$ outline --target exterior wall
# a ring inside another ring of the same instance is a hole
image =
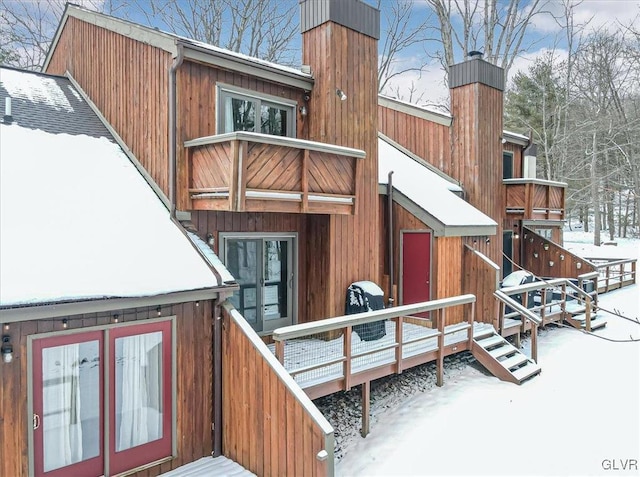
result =
[[[69,16],[47,69],[47,73],[64,75],[67,70],[96,105],[102,114],[120,136],[162,190],[168,197],[168,70],[172,62],[171,55],[166,52]]]
[[[236,232],[259,233],[277,232],[288,233],[294,232],[298,234],[298,312],[297,319],[299,323],[325,318],[323,306],[319,306],[326,298],[325,288],[310,288],[310,275],[315,275],[317,270],[321,269],[326,258],[326,253],[320,253],[326,233],[315,235],[311,232],[326,226],[329,217],[304,214],[252,213],[198,211],[192,213],[192,220],[200,236],[204,239],[208,233],[213,233],[215,241],[214,250],[221,258],[223,251],[219,248],[220,240],[218,235],[222,232]]]
[[[451,141],[453,154],[452,159],[452,176],[461,182],[467,201],[498,223],[496,234],[490,241],[484,253],[494,262],[502,263],[502,219],[505,214],[502,179],[502,130],[503,92],[480,83],[474,83],[451,89],[451,103],[453,114]]]
[[[431,235],[431,300],[450,297],[462,294],[462,237],[436,237]],[[395,303],[399,305],[399,293],[401,253],[400,237],[403,230],[418,230],[431,231],[429,227],[401,206],[393,203],[393,250]],[[388,296],[389,284],[388,245],[388,225],[387,196],[380,195],[380,223],[385,225],[380,227],[381,233],[380,240],[383,245],[380,249],[381,277],[381,283],[386,296]],[[462,308],[456,307],[447,313],[447,324],[457,323],[466,320],[462,315]]]
[[[185,171],[186,150],[183,146],[184,141],[217,134],[217,108],[216,85],[220,83],[229,86],[233,86],[249,90],[258,94],[264,94],[296,102],[300,105],[304,104],[304,96],[305,92],[291,87],[268,82],[235,72],[223,70],[189,61],[185,61],[179,68],[177,78],[177,98],[178,103],[177,125],[178,190],[177,195],[178,209],[188,210],[188,183]],[[307,139],[307,122],[296,107],[296,116],[297,138]]]
[[[326,448],[325,435],[289,387],[282,380],[233,318],[225,312],[223,331],[223,413],[225,420],[223,431],[223,453],[259,476],[306,476],[313,477],[330,475],[328,464],[334,465],[332,459],[322,462],[316,458],[318,452]],[[233,360],[224,358],[233,355]]]
[[[378,119],[380,132],[445,173],[451,176],[451,161],[450,132],[449,127],[418,117],[378,105]]]
[[[177,457],[171,461],[132,475],[151,477],[210,454],[213,450],[212,443],[211,424],[213,420],[212,407],[213,372],[212,355],[212,302],[206,301],[196,306],[194,302],[161,307],[162,316],[176,315],[176,359],[178,372],[176,387]],[[0,451],[0,475],[16,477],[28,475],[28,431],[31,421],[27,407],[28,373],[27,336],[64,330],[62,320],[66,318],[69,322],[66,331],[111,324],[113,314],[118,314],[120,323],[157,318],[156,307],[136,309],[117,310],[107,313],[77,315],[10,324],[10,329],[2,333],[10,335],[14,350],[14,361],[9,364],[0,363]]]
[[[471,247],[465,246],[463,253],[463,259],[465,264],[463,282],[463,293],[470,293],[475,295],[477,299],[476,304],[476,308],[475,321],[494,324],[495,329],[499,329],[498,320],[498,304],[497,300],[493,295],[494,291],[498,288],[500,277],[500,270],[493,267],[475,253]]]
[[[519,178],[523,177],[523,161],[524,159],[523,154],[523,150],[522,146],[508,142],[502,145],[502,150],[513,154],[513,178]]]
[[[309,289],[324,289],[324,301],[317,304],[324,310],[319,316],[326,317],[340,315],[344,312],[344,295],[349,284],[358,280],[378,281],[379,236],[375,226],[378,216],[377,137],[377,43],[376,39],[331,22],[327,22],[303,33],[303,63],[311,66],[316,81],[309,104],[309,139],[359,149],[366,151],[366,158],[358,161],[357,199],[355,216],[329,216],[326,244],[321,244],[321,250],[331,251],[310,277]],[[319,221],[311,224],[311,236],[322,236],[324,224]],[[346,101],[341,101],[336,92],[337,87],[347,94]]]

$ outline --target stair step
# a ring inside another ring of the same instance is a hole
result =
[[[487,338],[477,341],[477,342],[482,348],[487,349],[493,346],[499,345],[505,341],[502,337],[494,333],[491,337]]]
[[[574,320],[584,322],[586,322],[586,313],[582,313],[582,314],[572,316],[571,318]],[[597,314],[592,312],[591,317],[592,323],[596,318],[597,320]]]
[[[584,303],[576,302],[568,302],[565,304],[565,308],[566,312],[573,314],[577,314],[584,313],[586,308],[585,304]]]
[[[523,366],[512,372],[512,375],[521,382],[541,372],[541,368],[536,364],[530,361],[527,365]]]
[[[504,356],[515,353],[519,352],[517,348],[512,345],[507,343],[503,346],[494,349],[488,352],[493,358],[497,359]]]
[[[521,353],[518,353],[513,356],[502,361],[499,361],[505,368],[510,369],[520,365],[528,361],[527,357]]]
[[[474,330],[474,339],[477,341],[483,338],[485,338],[493,335],[496,333],[494,328],[491,326],[492,327],[487,327],[479,331]]]

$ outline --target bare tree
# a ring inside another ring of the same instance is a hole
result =
[[[65,7],[65,0],[0,0],[0,38],[2,42],[1,48],[4,53],[2,60],[5,64],[28,69],[39,69],[43,63]],[[125,4],[112,0],[79,0],[78,4],[86,8],[112,14],[116,13]]]
[[[298,31],[297,12],[297,2],[292,0],[157,0],[150,2],[144,0],[134,0],[134,5],[144,17],[149,25],[165,27],[169,31],[186,37],[269,61],[293,65],[295,56],[292,43]]]
[[[388,88],[395,78],[409,72],[415,72],[420,73],[428,63],[427,55],[413,56],[406,62],[401,62],[401,56],[411,48],[431,40],[428,35],[431,30],[431,15],[428,15],[419,22],[415,22],[416,14],[414,0],[403,1],[397,0],[393,2],[378,0],[377,6],[385,17],[385,27],[379,47],[380,52],[378,70],[378,91],[382,92],[387,88],[387,92],[397,95],[402,94],[398,86]],[[412,99],[416,90],[413,84],[409,95]]]
[[[473,50],[482,50],[486,60],[503,68],[506,76],[518,55],[532,46],[531,44],[525,45],[525,36],[528,28],[535,16],[541,13],[546,0],[510,0],[506,1],[484,0],[426,0],[435,13],[439,24],[439,38],[442,48],[436,55],[445,69],[456,62],[455,52],[459,50],[464,58]],[[454,17],[460,21],[453,22]]]

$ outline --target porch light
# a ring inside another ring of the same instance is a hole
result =
[[[119,316],[118,314],[114,314],[113,317],[113,321],[114,323],[118,323],[119,321]]]
[[[9,323],[5,323],[4,326],[4,330],[7,331],[11,328],[10,327]]]
[[[63,319],[62,321],[62,325],[64,329],[67,329],[68,325],[68,321],[67,319]]]
[[[564,254],[560,254],[560,255],[559,257],[562,262],[563,260],[564,262],[565,258]]]
[[[549,262],[549,266],[552,267],[554,266],[554,261],[550,260]]]
[[[336,89],[336,95],[341,99],[339,100],[344,101],[347,99],[347,95],[340,89]]]
[[[306,117],[308,113],[307,108],[307,107],[303,105],[304,106],[300,106],[299,110],[302,117]]]
[[[162,310],[161,306],[157,306],[156,311],[157,311],[157,315],[160,316],[162,315]]]
[[[538,252],[534,252],[533,255],[534,258],[538,258],[539,254],[538,256]]]
[[[206,237],[206,241],[209,246],[212,247],[214,246],[215,241],[214,237],[212,233],[207,233],[205,239]]]
[[[579,269],[580,269],[582,265],[581,262],[577,262],[576,264],[576,268]]]
[[[547,243],[545,243],[543,247],[545,251],[548,250],[549,250],[549,244]]]
[[[11,363],[13,359],[13,348],[10,342],[10,335],[2,335],[2,342],[1,351],[3,362],[6,364]]]

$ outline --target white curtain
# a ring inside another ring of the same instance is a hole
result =
[[[162,332],[156,332],[116,339],[116,446],[116,451],[121,451],[156,440],[162,437],[162,367],[161,363],[162,351]]]
[[[43,414],[42,418],[44,446],[44,470],[48,471],[60,468],[83,460],[80,392],[79,365],[79,344],[68,345],[43,349]]]

